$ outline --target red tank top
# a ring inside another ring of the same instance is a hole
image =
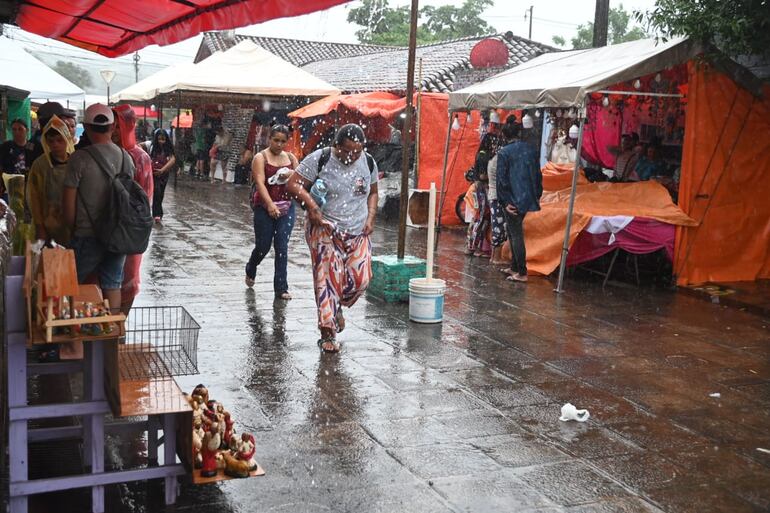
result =
[[[267,157],[263,154],[265,161],[264,167],[265,181],[265,185],[269,195],[273,202],[291,200],[286,190],[286,185],[272,185],[268,183],[268,179],[277,173],[278,170],[287,167],[291,169],[295,169],[291,163],[285,166],[274,166],[267,161]],[[257,205],[262,205],[262,198],[257,194]]]

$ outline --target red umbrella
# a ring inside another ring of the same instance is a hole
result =
[[[178,116],[174,117],[171,123],[172,127],[183,128],[188,128],[192,127],[193,115],[189,112],[183,112]]]
[[[83,0],[66,2],[59,0],[21,0],[15,22],[22,29],[47,37],[52,38],[111,57],[121,56],[153,44],[168,45],[184,40],[205,31],[230,29],[254,24],[278,18],[297,16],[328,8],[351,0],[306,0],[296,1],[274,0],[158,0]]]

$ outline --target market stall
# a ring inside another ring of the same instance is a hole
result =
[[[761,96],[762,86],[745,70],[725,58],[697,61],[705,50],[687,38],[675,38],[665,43],[643,40],[594,49],[547,54],[468,88],[449,94],[449,112],[505,108],[552,109],[557,117],[565,109],[574,109],[577,126],[577,154],[586,157],[581,150],[588,147],[586,121],[591,122],[592,105],[608,103],[619,97],[639,101],[654,97],[659,102],[687,101],[684,125],[679,206],[697,225],[681,224],[677,230],[673,269],[679,284],[713,280],[750,280],[770,276],[770,255],[765,244],[757,242],[755,234],[762,231],[770,219],[770,207],[762,198],[770,188],[770,174],[767,159],[749,167],[743,155],[755,156],[768,149],[769,142],[752,140],[749,133],[766,133],[770,120],[765,114],[770,106],[766,97]],[[580,231],[575,226],[575,200],[578,190],[578,159],[574,164],[566,217],[557,291],[563,290],[563,277],[569,251]],[[739,255],[723,256],[715,251],[715,237],[723,237],[725,229],[734,235],[736,243],[746,249]],[[658,91],[654,85],[663,81],[663,76],[679,66],[685,66],[686,84],[678,84],[676,90]],[[532,226],[540,216],[536,213],[525,220],[526,233],[537,232]],[[741,197],[741,201],[726,212],[726,198]],[[638,212],[630,208],[624,215],[639,216]]]

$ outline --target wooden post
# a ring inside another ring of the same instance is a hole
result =
[[[609,0],[596,0],[596,6],[595,13],[593,39],[592,46],[595,48],[607,46],[608,32]]]
[[[405,252],[406,224],[408,201],[409,164],[411,153],[413,112],[412,111],[413,102],[417,25],[419,0],[411,0],[410,32],[407,75],[405,132],[402,142],[402,170],[400,200],[398,244],[397,258],[403,260]]]
[[[420,156],[421,108],[422,73],[422,66],[423,62],[421,57],[419,60],[418,74],[418,78],[417,82],[418,86],[417,93],[416,114],[415,133],[415,187],[417,187],[417,183],[419,178]]]

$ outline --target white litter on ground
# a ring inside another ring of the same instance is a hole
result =
[[[561,421],[568,421],[573,420],[579,422],[584,422],[588,420],[591,414],[585,409],[578,409],[570,403],[567,403],[562,406],[561,411],[561,417],[558,419]]]

